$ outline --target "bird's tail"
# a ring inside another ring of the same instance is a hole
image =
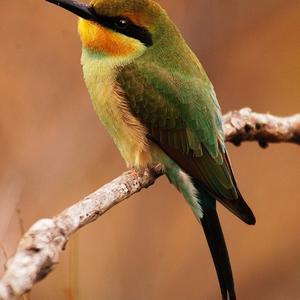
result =
[[[201,189],[196,182],[195,187],[197,188],[199,195],[199,201],[201,205],[203,212],[203,216],[200,220],[208,243],[209,247],[214,263],[218,278],[223,300],[235,300],[236,298],[233,278],[231,266],[229,257],[225,241],[218,216],[216,209],[216,200],[209,195]]]

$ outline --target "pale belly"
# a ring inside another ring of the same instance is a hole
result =
[[[128,167],[132,167],[141,168],[146,166],[152,164],[152,157],[149,145],[146,136],[146,130],[142,124],[131,114],[127,107],[125,99],[121,96],[122,92],[115,81],[116,74],[113,61],[109,58],[102,57],[85,50],[83,51],[82,60],[84,78],[90,94],[94,108],[99,118],[106,128],[113,139]]]

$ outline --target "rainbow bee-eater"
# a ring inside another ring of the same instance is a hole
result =
[[[160,5],[152,0],[95,0],[88,5],[69,0],[46,0],[64,8],[79,16],[78,30],[82,43],[82,63],[84,78],[96,113],[112,137],[128,167],[140,169],[159,164],[170,181],[182,194],[203,227],[217,272],[223,300],[236,298],[230,262],[216,208],[216,199],[247,224],[255,224],[255,217],[243,198],[237,186],[230,164],[225,145],[221,112],[214,89],[201,64],[187,44],[174,24]]]

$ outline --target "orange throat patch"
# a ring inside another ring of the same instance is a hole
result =
[[[78,29],[79,34],[82,42],[85,47],[92,50],[105,54],[113,56],[128,56],[135,53],[137,49],[136,43],[131,39],[125,37],[118,33],[104,27],[93,22],[85,20],[86,19],[79,18]]]

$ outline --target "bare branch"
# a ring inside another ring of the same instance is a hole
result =
[[[51,272],[53,268],[58,262],[60,252],[63,250],[71,235],[80,228],[94,221],[101,215],[114,206],[144,188],[146,188],[153,184],[156,178],[162,174],[160,167],[155,167],[150,170],[146,170],[140,173],[134,170],[130,170],[111,182],[105,185],[95,192],[62,212],[51,219],[42,219],[35,223],[24,235],[19,244],[15,255],[7,262],[7,269],[0,282],[0,300],[12,299],[29,291],[35,283],[41,280]]]
[[[19,243],[16,253],[7,263],[7,269],[0,281],[0,300],[10,300],[22,295],[32,289],[34,284],[46,277],[53,269],[58,262],[60,253],[65,247],[72,234],[82,227],[94,221],[100,216],[117,204],[143,189],[148,187],[153,184],[158,177],[162,175],[161,169],[158,165],[154,167],[140,172],[133,170],[128,171],[113,181],[105,185],[95,192],[62,212],[56,216],[50,219],[42,219],[35,223],[25,234]],[[300,115],[296,115],[288,118],[283,118],[260,114],[252,113],[250,109],[244,109],[239,111],[231,112],[224,116],[224,127],[227,140],[235,144],[239,144],[245,141],[258,141],[263,147],[272,142],[286,142],[300,144]]]
[[[227,141],[239,146],[243,141],[257,141],[263,148],[267,147],[269,143],[282,143],[280,142],[300,144],[300,114],[289,117],[276,117],[269,114],[261,114],[252,112],[250,108],[241,109],[243,110],[230,112],[223,117],[224,123],[224,128]]]

